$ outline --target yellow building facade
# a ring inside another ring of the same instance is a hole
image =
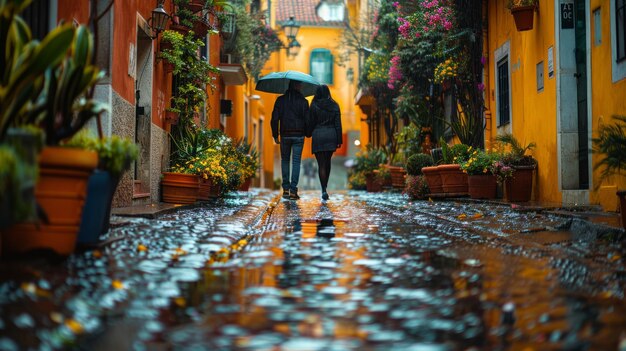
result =
[[[600,204],[607,210],[617,210],[616,189],[626,187],[626,176],[616,175],[599,184],[600,170],[592,169],[598,158],[592,151],[592,137],[596,136],[598,127],[604,123],[611,123],[611,115],[626,115],[626,60],[618,51],[624,40],[624,35],[617,35],[618,30],[623,30],[624,24],[620,25],[616,9],[621,3],[615,0],[574,1],[570,0],[540,1],[531,30],[518,31],[506,0],[487,0],[487,29],[485,39],[485,55],[487,61],[485,73],[486,93],[486,147],[491,147],[497,135],[510,131],[523,144],[535,142],[537,146],[532,154],[538,161],[533,198],[540,201],[567,204]]]

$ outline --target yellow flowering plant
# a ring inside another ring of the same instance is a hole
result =
[[[458,74],[458,63],[453,60],[452,58],[448,58],[448,59],[441,63],[435,68],[434,73],[434,81],[436,84],[440,84],[449,79],[455,78]]]
[[[497,154],[493,153],[487,152],[483,150],[476,149],[471,153],[466,161],[460,163],[460,167],[463,172],[470,175],[493,174],[493,166],[497,159],[498,159]]]

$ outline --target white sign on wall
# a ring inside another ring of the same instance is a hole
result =
[[[136,62],[135,45],[132,41],[129,45],[129,58],[128,75],[135,79],[136,79],[136,69],[137,71]]]
[[[553,78],[554,76],[554,63],[553,48],[551,45],[548,49],[548,76],[549,78]]]

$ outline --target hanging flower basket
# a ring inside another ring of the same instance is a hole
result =
[[[517,30],[522,31],[532,30],[534,21],[534,13],[536,9],[536,5],[530,5],[526,6],[520,6],[511,8],[510,11],[514,18]]]

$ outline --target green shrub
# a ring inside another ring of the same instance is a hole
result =
[[[422,175],[421,168],[434,165],[433,159],[430,155],[424,154],[418,153],[420,154],[414,154],[408,158],[406,165],[407,175],[413,176]]]

